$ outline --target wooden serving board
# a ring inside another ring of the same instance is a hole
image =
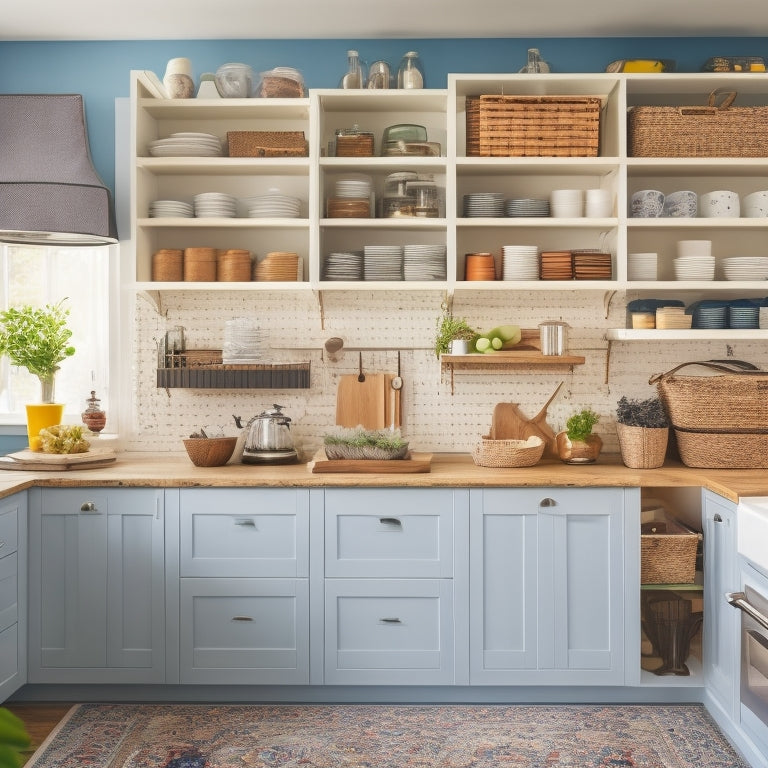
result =
[[[432,453],[409,452],[405,459],[385,460],[363,460],[341,459],[329,460],[325,455],[324,449],[320,449],[309,464],[313,473],[359,473],[384,474],[427,473],[431,471]]]
[[[369,430],[382,429],[388,425],[385,421],[385,375],[380,373],[366,373],[364,382],[359,382],[357,374],[347,374],[340,377],[337,393],[336,425],[351,428],[359,426]]]
[[[53,454],[33,451],[29,449],[20,451],[0,457],[0,469],[15,470],[50,471],[62,471],[93,468],[104,466],[116,462],[116,452],[112,449],[97,449],[77,454]]]

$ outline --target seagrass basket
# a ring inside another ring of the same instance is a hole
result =
[[[542,457],[545,446],[544,440],[537,436],[532,436],[525,440],[494,440],[484,435],[479,443],[475,446],[472,452],[473,461],[477,466],[504,468],[527,467],[537,464]]]
[[[308,144],[302,131],[227,131],[228,153],[229,157],[303,157],[308,156]]]
[[[657,468],[663,466],[665,460],[669,434],[669,428],[650,428],[617,424],[617,431],[623,464],[629,468],[642,469]]]
[[[695,581],[696,558],[700,535],[672,519],[643,524],[641,535],[641,584],[689,584]]]

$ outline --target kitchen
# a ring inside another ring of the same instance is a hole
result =
[[[326,292],[320,314],[315,296],[291,292],[289,313],[284,295],[260,292],[255,302],[250,296],[203,293],[167,297],[165,317],[143,297],[124,299],[136,313],[135,349],[122,381],[129,382],[104,402],[109,412],[120,413],[120,430],[128,450],[181,451],[181,439],[201,426],[230,429],[232,412],[248,418],[272,404],[253,393],[202,394],[175,390],[170,393],[154,388],[156,340],[169,326],[182,325],[195,347],[214,348],[220,345],[223,321],[253,307],[270,331],[270,344],[282,348],[298,346],[296,339],[310,339],[314,382],[308,393],[285,392],[284,404],[295,425],[296,442],[311,451],[332,422],[337,376],[357,371],[358,355],[345,353],[338,362],[322,359],[322,345],[329,336],[344,336],[348,346],[374,349],[363,356],[366,370],[393,370],[399,350],[405,379],[403,424],[415,446],[428,451],[468,451],[489,424],[494,403],[514,399],[527,414],[536,413],[561,379],[559,375],[457,376],[453,390],[430,349],[443,295],[439,292]],[[334,88],[343,70],[347,43],[314,40],[310,51],[273,41],[143,43],[138,55],[129,43],[50,43],[53,55],[65,55],[83,63],[55,74],[59,82],[50,81],[51,73],[33,65],[42,43],[0,42],[1,90],[5,92],[46,89],[84,92],[93,154],[103,178],[111,179],[112,101],[128,96],[129,72],[141,68],[161,74],[169,57],[188,55],[202,71],[214,70],[223,61],[244,60],[261,69],[287,62],[303,70],[309,88]],[[612,426],[616,400],[622,395],[645,397],[649,394],[648,375],[669,369],[682,360],[728,355],[723,342],[682,341],[660,346],[652,341],[612,347],[610,382],[605,379],[606,352],[605,330],[625,326],[622,301],[611,302],[606,318],[602,292],[558,291],[548,297],[544,315],[540,292],[507,294],[493,292],[455,297],[454,310],[480,327],[510,321],[532,329],[543,319],[565,319],[571,327],[570,350],[584,355],[588,362],[565,375],[566,385],[550,410],[552,423],[561,426],[574,407],[589,404],[601,413],[607,454],[616,454],[617,444]],[[449,56],[439,40],[355,42],[366,56],[398,60],[406,48],[418,48],[433,88],[444,86],[444,75],[434,68],[444,61],[444,72],[514,72],[523,64],[529,40],[461,41]],[[602,72],[608,62],[626,55],[627,42],[605,38],[597,48],[592,41],[543,37],[534,39],[556,71]],[[710,41],[675,39],[674,49],[681,71],[697,71],[705,58],[720,51],[717,38]],[[735,356],[764,367],[766,352],[761,342],[739,341],[731,346]],[[638,55],[670,56],[670,40],[655,38],[631,42]],[[89,63],[102,52],[107,69],[94,84]],[[746,50],[752,41],[735,39],[727,46]],[[126,199],[117,191],[118,212]]]

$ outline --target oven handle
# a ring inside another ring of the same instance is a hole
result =
[[[731,593],[726,593],[725,596],[729,604],[742,610],[762,626],[763,628],[768,629],[768,618],[748,602],[745,592],[733,592]]]

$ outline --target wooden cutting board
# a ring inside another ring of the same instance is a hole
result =
[[[337,392],[336,425],[344,427],[353,428],[359,426],[371,430],[382,429],[387,426],[385,405],[386,401],[385,392],[385,374],[379,373],[366,373],[364,382],[359,382],[357,374],[347,374],[340,377]]]
[[[114,463],[117,455],[113,449],[94,449],[78,454],[50,454],[26,449],[21,451],[13,453],[0,457],[0,469],[17,470],[48,471],[63,471],[94,468]]]

